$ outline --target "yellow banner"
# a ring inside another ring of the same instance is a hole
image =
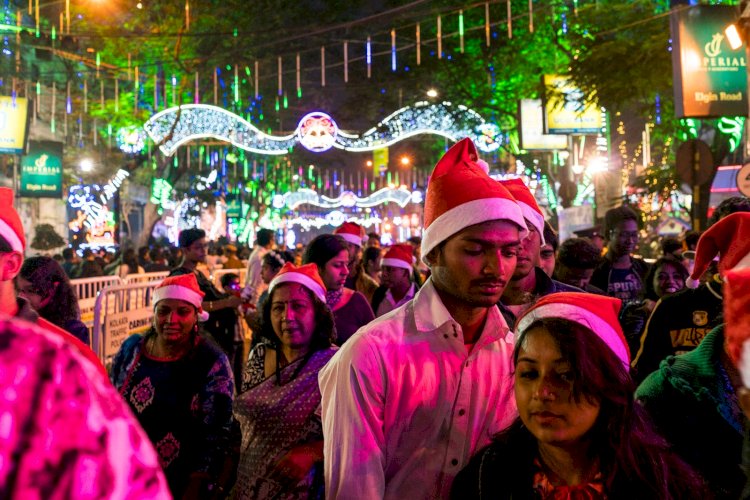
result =
[[[389,159],[389,150],[386,146],[386,148],[377,149],[373,151],[373,169],[375,173],[387,171],[388,167]]]
[[[26,98],[13,98],[6,96],[0,96],[0,152],[15,154],[21,154],[24,148],[27,125],[28,102]]]
[[[547,100],[545,108],[546,116],[547,134],[596,134],[600,132],[603,124],[601,108],[591,103],[582,108],[583,96],[580,90],[571,84],[567,77],[559,75],[544,75],[544,83],[546,88],[554,94]]]

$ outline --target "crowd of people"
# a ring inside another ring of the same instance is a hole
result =
[[[0,211],[0,373],[9,389],[0,392],[0,409],[8,438],[0,443],[0,492],[11,497],[150,498],[402,498],[749,499],[750,445],[745,445],[750,406],[750,198],[732,197],[717,207],[704,234],[663,239],[659,258],[644,260],[637,255],[642,233],[638,211],[625,205],[608,211],[603,223],[561,243],[530,190],[520,180],[494,181],[470,140],[464,139],[447,151],[434,168],[426,194],[421,237],[383,247],[378,236],[349,221],[295,249],[278,247],[273,230],[260,229],[253,248],[209,242],[201,229],[182,230],[177,248],[155,246],[109,255],[84,252],[82,261],[68,248],[60,258],[24,256],[26,237],[14,210]],[[153,289],[154,322],[145,334],[134,334],[123,343],[108,373],[90,349],[70,280],[80,277],[166,271],[170,274]],[[238,271],[224,274],[218,288],[208,276],[218,268]],[[0,203],[12,208],[12,193],[0,187]]]

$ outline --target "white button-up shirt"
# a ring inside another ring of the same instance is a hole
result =
[[[377,318],[393,310],[411,300],[415,294],[415,286],[413,282],[409,289],[402,299],[397,302],[394,299],[391,289],[388,289],[385,294],[383,299],[378,306],[377,311],[374,311]]]
[[[448,497],[453,479],[477,450],[489,444],[493,435],[509,426],[518,415],[513,394],[512,363],[513,336],[496,306],[490,309],[482,333],[470,354],[464,345],[461,328],[446,309],[429,279],[412,301],[366,325],[350,338],[319,374],[322,399],[326,492],[328,498],[361,499],[387,498],[411,500]]]

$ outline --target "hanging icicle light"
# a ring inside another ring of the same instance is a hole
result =
[[[325,46],[321,46],[321,51],[320,49],[321,57],[321,86],[324,87],[326,86],[326,82],[325,53]]]
[[[372,37],[368,36],[366,42],[366,55],[367,75],[367,79],[371,78],[372,56],[371,38]]]
[[[255,99],[259,99],[259,61],[256,60],[254,64],[254,83],[255,95]]]
[[[282,58],[280,55],[277,59],[278,73],[278,96],[281,96],[283,93],[283,83],[282,70],[283,66],[282,62]]]
[[[512,37],[512,13],[511,0],[506,0],[507,6],[507,28],[508,38],[511,39]]]
[[[417,23],[416,28],[416,59],[417,65],[421,65],[421,40],[420,25],[421,24]]]
[[[441,16],[437,16],[437,43],[438,59],[442,59],[442,25]]]
[[[396,33],[395,29],[391,29],[391,67],[394,73],[397,69],[397,65],[396,42]]]
[[[199,74],[196,70],[195,74],[194,83],[194,104],[198,104],[200,103],[200,99],[199,78]]]
[[[344,59],[344,82],[348,84],[348,41],[346,40],[345,39],[343,47]]]
[[[460,51],[463,55],[465,46],[464,43],[464,34],[465,36],[464,27],[464,17],[463,10],[459,10],[459,33]]]
[[[533,0],[528,0],[529,18],[529,30],[532,34],[534,32],[533,13]]]
[[[301,80],[301,68],[300,55],[298,52],[296,55],[296,81],[297,97],[298,99],[302,97]]]
[[[487,1],[485,4],[485,36],[486,46],[490,48],[491,36],[491,30],[490,13],[489,4]]]

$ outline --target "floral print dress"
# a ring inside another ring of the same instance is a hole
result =
[[[202,472],[215,480],[220,472],[227,450],[231,450],[232,412],[234,381],[228,359],[220,347],[200,336],[196,336],[193,348],[184,356],[176,360],[166,360],[150,356],[145,350],[146,337],[135,335],[127,339],[114,359],[111,378],[113,383],[127,401],[155,447],[173,495],[178,499],[184,492],[191,473]]]

